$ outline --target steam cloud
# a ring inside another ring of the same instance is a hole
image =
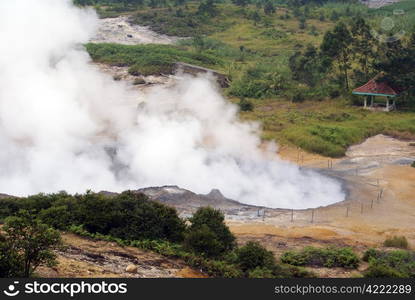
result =
[[[122,82],[114,82],[110,76],[103,74],[90,63],[90,58],[81,45],[93,35],[97,25],[97,17],[94,11],[74,7],[70,0],[0,0],[0,192],[18,195],[65,190],[69,192],[84,192],[88,189],[118,191],[148,186],[175,185],[200,193],[206,193],[216,187],[227,197],[246,203],[286,208],[304,208],[330,204],[345,199],[340,184],[315,172],[302,170],[297,166],[280,160],[275,154],[275,145],[259,150],[258,126],[251,123],[243,123],[238,120],[236,107],[225,100],[210,79],[184,77],[172,86],[155,87],[145,93],[134,91]]]

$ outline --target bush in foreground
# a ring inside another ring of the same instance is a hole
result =
[[[272,252],[266,249],[257,242],[250,241],[245,245],[236,250],[237,262],[240,267],[243,271],[251,271],[255,269],[272,269],[276,264],[274,256]]]
[[[308,266],[327,267],[329,268],[334,267],[357,268],[359,264],[359,259],[355,253],[349,248],[333,248],[331,247],[323,249],[312,247],[306,247],[300,251],[288,251],[284,253],[281,257],[281,261],[284,263],[296,266]]]
[[[0,277],[30,277],[40,265],[52,266],[57,265],[56,256],[53,250],[60,248],[62,242],[59,232],[42,223],[31,215],[26,211],[20,211],[18,215],[6,219],[4,227],[5,236],[0,236]]]
[[[369,249],[364,253],[363,260],[369,263],[369,267],[364,273],[364,277],[400,277],[411,278],[415,277],[415,252],[411,251],[403,250],[386,251],[382,251],[374,249]]]

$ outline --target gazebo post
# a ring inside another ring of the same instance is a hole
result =
[[[386,107],[379,110],[386,111],[390,111],[396,109],[396,101],[395,97],[399,96],[404,90],[404,89],[392,86],[387,82],[383,80],[376,80],[383,74],[379,74],[365,84],[353,90],[352,94],[365,96],[364,101],[364,108],[373,110],[376,106],[375,100],[375,96],[386,97]],[[370,103],[367,102],[370,101]]]

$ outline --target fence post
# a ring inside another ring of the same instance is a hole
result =
[[[314,221],[314,209],[312,209],[312,216],[311,223],[315,222]]]
[[[293,216],[294,218],[294,209],[292,209],[291,212],[291,222],[295,221],[294,220]]]
[[[361,214],[363,214],[363,211],[364,207],[363,203],[361,203]]]

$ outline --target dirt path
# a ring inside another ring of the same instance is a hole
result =
[[[174,44],[181,39],[177,37],[164,35],[159,34],[149,29],[148,27],[131,24],[128,20],[129,16],[119,16],[121,17],[100,19],[99,24],[98,31],[95,36],[89,41],[95,43],[114,43],[130,45],[139,44]]]

